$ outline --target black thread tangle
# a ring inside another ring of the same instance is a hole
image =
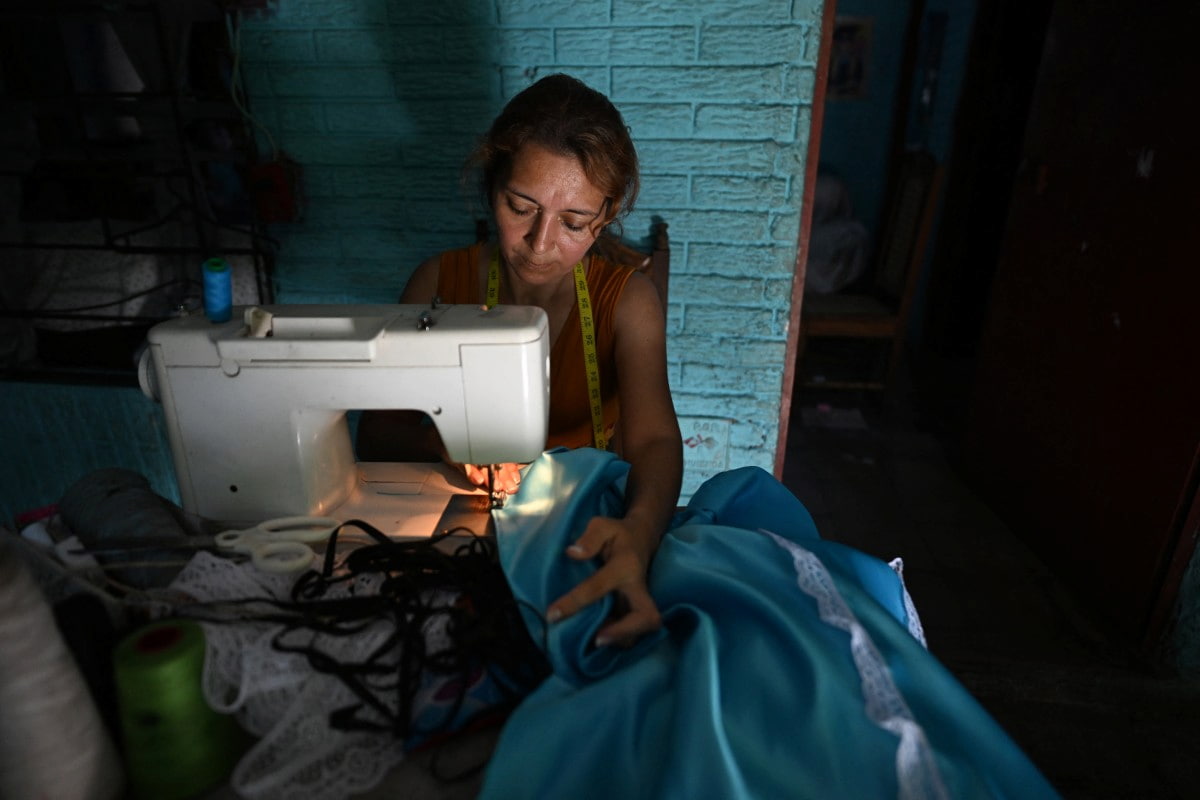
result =
[[[330,727],[341,730],[386,731],[407,743],[434,744],[459,731],[501,720],[551,672],[545,653],[530,635],[497,557],[495,541],[471,535],[453,549],[439,547],[455,530],[422,540],[394,541],[363,520],[348,520],[331,534],[321,569],[304,572],[293,585],[291,601],[254,599],[234,602],[246,611],[237,616],[282,625],[271,643],[277,651],[303,655],[314,670],[337,677],[355,696],[356,702],[330,712]],[[344,662],[314,645],[315,635],[354,636],[382,619],[394,623],[393,633],[359,663]],[[414,699],[424,680],[431,678],[456,681],[459,692],[438,723],[422,727],[413,725]],[[504,700],[463,720],[457,720],[471,680],[481,669],[501,692]],[[358,528],[374,542],[348,551],[339,563],[336,551],[338,534],[348,528]],[[429,649],[425,631],[444,617],[450,645],[434,652]],[[355,583],[368,576],[380,576],[378,590],[355,595]],[[325,597],[332,587],[347,584],[345,596]],[[249,605],[265,604],[275,609],[250,611]],[[483,767],[479,765],[451,779],[461,778]],[[210,622],[233,621],[209,618]]]

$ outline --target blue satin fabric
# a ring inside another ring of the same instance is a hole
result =
[[[501,561],[534,639],[544,644],[554,672],[510,717],[489,763],[482,798],[884,798],[888,797],[1049,798],[1058,796],[1033,765],[970,695],[908,631],[901,582],[886,563],[821,538],[804,506],[766,472],[753,467],[723,473],[702,486],[665,536],[649,574],[649,586],[663,616],[663,628],[629,649],[597,648],[591,643],[612,608],[608,599],[554,625],[546,625],[540,612],[597,568],[563,554],[594,515],[620,515],[627,465],[609,454],[586,449],[548,453],[528,468],[520,491],[495,517]],[[882,670],[864,672],[852,654],[850,632],[820,617],[828,608],[798,586],[797,557],[835,590],[832,605],[851,611],[860,652],[875,653]],[[891,702],[869,706],[864,696],[864,674],[895,689]]]

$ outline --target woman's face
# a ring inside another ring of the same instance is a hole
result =
[[[515,153],[509,178],[497,186],[493,202],[500,252],[514,277],[530,284],[541,285],[550,284],[568,274],[592,244],[604,222],[605,195],[589,181],[576,157],[554,153],[539,145],[529,143]]]

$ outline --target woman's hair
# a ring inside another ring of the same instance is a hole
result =
[[[639,188],[638,160],[635,148],[620,113],[604,95],[566,74],[553,74],[541,79],[512,98],[492,124],[469,159],[468,166],[479,171],[479,188],[486,203],[491,204],[497,184],[507,179],[515,154],[526,144],[535,143],[553,152],[576,157],[589,181],[605,195],[606,201],[602,222],[606,225],[632,210]]]

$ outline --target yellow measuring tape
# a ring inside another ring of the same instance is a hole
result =
[[[588,395],[593,427],[593,438],[595,447],[600,450],[607,450],[607,438],[604,430],[602,398],[601,394],[599,368],[594,329],[594,322],[588,287],[582,261],[578,261],[573,269],[576,297],[579,314],[584,353],[584,365],[588,387]],[[493,249],[489,266],[485,299],[486,308],[491,308],[499,303],[499,289],[500,273],[498,247]]]

